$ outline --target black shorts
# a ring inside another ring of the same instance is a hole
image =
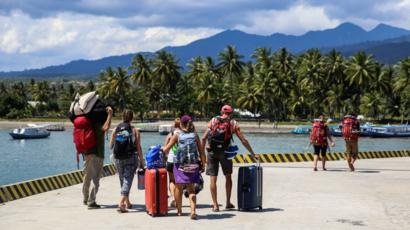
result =
[[[224,175],[228,175],[232,174],[233,170],[233,164],[232,160],[228,160],[224,152],[211,152],[213,151],[207,153],[207,160],[206,175],[213,176],[218,176],[219,166],[220,163]]]
[[[317,155],[321,154],[322,158],[323,157],[326,155],[327,147],[326,145],[320,146],[313,145],[314,149],[314,154]]]
[[[168,162],[166,162],[166,168],[169,173],[173,173],[173,169],[174,163]]]

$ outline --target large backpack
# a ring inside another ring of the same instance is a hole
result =
[[[94,129],[92,125],[92,123],[90,119],[84,116],[79,116],[74,119],[73,124],[74,122],[73,137],[73,141],[75,145],[77,152],[77,164],[79,164],[79,154],[82,153],[86,153],[95,148],[96,146],[96,139]]]
[[[193,132],[187,132],[181,131],[178,136],[178,145],[175,158],[177,164],[178,163],[184,165],[193,164],[197,164],[199,155],[198,152],[196,140],[196,134]]]
[[[161,149],[161,145],[154,145],[156,146],[151,146],[146,154],[145,158],[146,162],[146,166],[148,169],[163,168],[164,166],[163,153],[162,155]]]
[[[325,126],[324,121],[323,121],[319,119],[315,119],[313,122],[312,126],[312,130],[310,136],[310,140],[313,145],[322,146],[326,141],[326,130]]]
[[[81,95],[77,94],[74,100],[71,104],[69,112],[70,114],[70,119],[71,117],[73,121],[74,120],[76,116],[86,115],[87,114],[91,112],[99,97],[97,93],[94,91]]]
[[[212,124],[210,132],[210,141],[209,139],[211,150],[213,151],[220,152],[226,150],[229,146],[232,138],[231,121],[230,119],[224,119],[219,116],[218,116],[213,119],[216,119],[214,124]]]
[[[357,121],[355,117],[350,115],[346,115],[348,116],[345,116],[342,124],[342,133],[345,140],[354,140],[352,141],[358,140],[358,135],[357,133],[353,133],[353,131],[357,129]]]
[[[132,127],[129,123],[123,122],[118,125],[115,130],[115,141],[113,151],[114,157],[117,159],[127,159],[129,158],[135,153],[136,149],[133,139],[133,132]]]

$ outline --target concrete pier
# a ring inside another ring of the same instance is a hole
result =
[[[170,209],[168,216],[152,218],[145,213],[144,198],[144,191],[137,190],[135,183],[131,192],[131,197],[134,207],[129,213],[121,214],[116,212],[119,195],[119,182],[116,175],[102,178],[100,190],[96,201],[104,207],[98,210],[89,210],[82,203],[81,184],[8,202],[0,206],[0,229],[155,229],[252,229],[410,229],[410,157],[359,160],[356,165],[357,172],[348,172],[345,161],[328,161],[328,171],[312,171],[312,162],[272,164],[263,164],[264,170],[263,211],[239,212],[235,210],[224,210],[225,195],[224,186],[224,179],[220,174],[218,195],[221,206],[221,212],[215,213],[211,211],[211,198],[209,190],[209,178],[204,175],[206,187],[198,196],[198,211],[199,219],[195,221],[189,219],[188,199],[184,199],[183,212],[187,215],[177,218],[175,209]],[[233,201],[236,206],[236,179],[237,167],[235,167],[233,197]]]

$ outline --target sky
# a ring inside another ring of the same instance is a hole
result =
[[[344,22],[351,22],[369,30],[380,23],[410,29],[410,0],[297,0],[293,1],[275,0],[0,0],[0,71],[20,70],[60,64],[79,59],[97,59],[108,56],[132,53],[143,51],[155,51],[167,46],[175,46],[184,45],[198,39],[208,37],[227,29],[238,29],[248,33],[269,35],[276,32],[295,35],[300,35],[311,30],[321,30],[335,27]]]

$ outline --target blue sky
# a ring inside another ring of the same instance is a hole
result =
[[[384,23],[404,28],[410,29],[410,0],[336,0],[332,1],[316,0],[298,0],[294,1],[268,0],[165,0],[0,0],[0,71],[19,70],[65,63],[77,59],[97,59],[102,57],[144,51],[155,51],[165,46],[183,45],[200,38],[207,37],[227,29],[237,29],[250,33],[266,35],[276,32],[299,35],[311,30],[320,30],[334,27],[343,22],[352,22],[368,30],[380,23]]]

